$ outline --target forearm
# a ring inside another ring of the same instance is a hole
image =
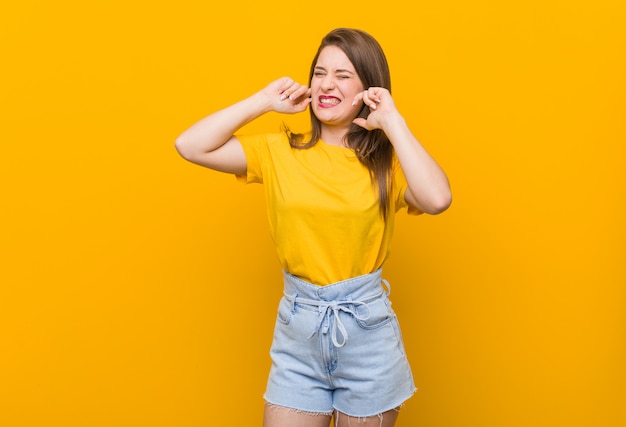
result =
[[[425,213],[436,214],[444,211],[451,204],[451,192],[448,179],[445,173],[442,169],[413,135],[402,116],[396,112],[387,116],[384,122],[383,129],[393,145],[403,171],[408,183],[408,192],[406,196],[407,202]]]
[[[200,154],[208,153],[217,149],[227,142],[235,132],[248,123],[271,110],[271,104],[262,93],[259,92],[239,102],[212,114],[194,124],[179,136],[176,141],[176,148],[182,156],[188,158]]]

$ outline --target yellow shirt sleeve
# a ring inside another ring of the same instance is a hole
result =
[[[411,206],[406,202],[405,193],[408,188],[408,184],[398,159],[394,156],[392,169],[393,175],[393,185],[392,190],[395,201],[395,212],[397,212],[404,208],[407,208],[407,213],[411,215],[419,215],[423,213],[419,210]]]
[[[270,140],[275,139],[281,135],[236,135],[237,138],[242,146],[246,156],[247,168],[246,175],[236,175],[237,180],[243,183],[263,183],[263,167],[267,162],[268,157],[270,156],[268,144]]]

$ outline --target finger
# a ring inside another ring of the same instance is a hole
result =
[[[359,92],[354,98],[352,104],[352,106],[356,106],[363,98],[363,92]]]
[[[278,80],[278,93],[279,95],[283,93],[286,90],[293,85],[294,81],[294,80],[288,77],[283,77]]]
[[[300,86],[289,95],[288,98],[293,101],[296,101],[300,99],[304,96],[308,97],[310,93],[310,89],[308,87],[304,86]]]
[[[370,96],[369,91],[364,91],[363,94],[363,101],[370,109],[375,110],[377,107],[375,99],[374,99]]]
[[[353,121],[353,123],[367,130],[372,130],[372,128],[367,124],[367,120],[363,118],[355,118]]]
[[[310,97],[306,97],[296,104],[298,106],[304,110],[312,101],[312,98]]]
[[[382,101],[382,94],[380,88],[372,87],[367,90],[368,98],[374,102],[379,103]]]
[[[299,103],[304,105],[305,106],[312,102],[312,91],[310,88],[306,87],[304,93],[299,97],[298,101]]]
[[[297,82],[293,82],[290,87],[289,87],[282,92],[281,96],[281,100],[284,100],[288,98],[301,87]]]

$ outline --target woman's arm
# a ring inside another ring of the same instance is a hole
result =
[[[404,119],[396,109],[390,94],[385,88],[370,88],[357,96],[354,103],[355,105],[361,100],[370,107],[371,112],[367,119],[357,118],[354,122],[358,125],[370,130],[378,128],[383,130],[393,145],[397,156],[408,183],[408,188],[405,194],[405,199],[409,205],[425,213],[436,214],[443,212],[450,206],[452,198],[449,182],[445,173],[414,136],[408,127]]]
[[[246,158],[242,147],[238,140],[234,137],[234,133],[246,124],[266,113],[272,111],[283,113],[297,113],[305,110],[310,101],[310,89],[305,86],[301,86],[290,78],[284,77],[273,82],[264,89],[237,103],[214,113],[194,124],[177,138],[175,146],[180,155],[190,162],[219,171],[236,174],[245,174],[247,167]]]

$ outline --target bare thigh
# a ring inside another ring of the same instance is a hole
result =
[[[387,411],[379,415],[367,417],[352,417],[339,412],[335,412],[335,427],[392,427],[394,426],[399,413],[399,409],[392,409],[394,410]]]
[[[288,408],[266,404],[264,414],[263,427],[329,427],[331,416],[323,414],[314,414],[298,411]],[[393,427],[397,419],[399,413],[399,409],[393,409],[378,415],[367,417],[352,417],[337,411],[335,411],[333,427]]]
[[[321,414],[314,414],[298,411],[288,408],[266,404],[264,412],[263,427],[328,427],[331,419],[331,415]]]

